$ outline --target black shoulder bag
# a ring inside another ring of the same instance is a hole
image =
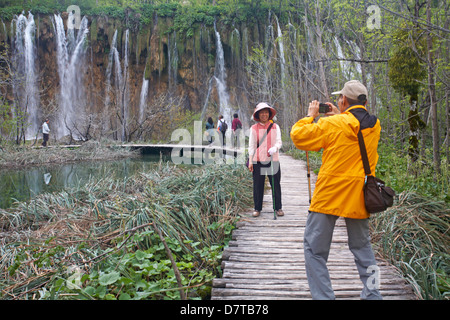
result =
[[[395,193],[393,189],[385,185],[385,182],[378,178],[374,176],[370,175],[371,173],[370,167],[366,150],[364,140],[361,130],[359,130],[358,135],[358,140],[365,173],[365,183],[363,189],[364,193],[365,207],[369,213],[376,213],[384,211],[389,207],[393,206],[393,200]]]

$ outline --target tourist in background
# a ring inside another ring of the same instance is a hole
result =
[[[228,126],[226,123],[225,119],[224,119],[223,115],[221,115],[219,116],[218,125],[218,130],[221,134],[222,138],[222,146],[225,146],[225,136]]]
[[[206,128],[206,133],[207,139],[210,145],[213,141],[214,129],[214,125],[213,121],[211,117],[208,117],[205,128]]]
[[[50,131],[48,124],[49,124],[49,119],[45,119],[45,121],[42,126],[43,139],[42,146],[46,147],[49,139],[49,135]]]
[[[239,118],[237,113],[236,112],[233,116],[232,127],[232,139],[234,147],[239,148],[239,135],[241,129],[242,131],[242,124]]]

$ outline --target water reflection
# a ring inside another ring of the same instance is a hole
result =
[[[71,187],[76,187],[84,184],[88,181],[90,177],[97,178],[112,177],[117,179],[129,177],[138,172],[145,172],[151,170],[160,159],[160,155],[146,155],[136,158],[130,158],[116,161],[88,162],[48,166],[42,166],[18,170],[0,170],[0,208],[10,208],[15,201],[25,201],[39,194],[47,192],[56,192]]]

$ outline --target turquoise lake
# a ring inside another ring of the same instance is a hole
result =
[[[42,193],[48,193],[60,191],[64,189],[83,185],[91,178],[98,179],[106,177],[112,177],[117,179],[121,179],[129,177],[139,172],[144,172],[152,170],[160,160],[160,155],[142,155],[141,157],[109,161],[94,161],[55,165],[38,166],[24,169],[4,170],[0,170],[0,208],[8,208],[14,205],[14,201],[26,201]]]

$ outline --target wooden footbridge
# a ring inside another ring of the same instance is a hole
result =
[[[244,212],[237,228],[233,232],[229,247],[224,250],[222,263],[223,277],[213,279],[212,300],[274,300],[311,299],[306,276],[303,248],[303,237],[309,205],[308,186],[306,174],[306,166],[303,161],[297,160],[285,155],[281,155],[281,182],[284,216],[273,220],[272,198],[269,192],[265,195],[262,213],[258,218],[251,217],[251,212]],[[335,227],[328,264],[332,285],[335,292],[336,299],[359,299],[362,286],[353,256],[348,247],[345,223],[344,219],[339,219]],[[381,259],[377,259],[377,263],[380,270],[380,291],[384,300],[410,300],[417,299],[412,289],[393,267]],[[313,189],[315,178],[314,174],[311,183]]]

